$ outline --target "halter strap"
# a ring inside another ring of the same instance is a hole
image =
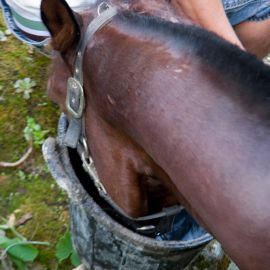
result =
[[[133,218],[126,214],[111,198],[107,193],[106,190],[100,180],[97,173],[86,142],[83,111],[85,104],[85,99],[83,87],[83,74],[82,70],[84,53],[90,38],[100,29],[112,20],[112,19],[117,13],[117,7],[112,7],[106,3],[101,3],[98,8],[98,16],[92,20],[88,26],[84,36],[81,40],[78,47],[79,47],[75,63],[74,75],[68,79],[67,89],[66,106],[69,113],[70,114],[68,126],[63,137],[63,144],[72,148],[76,148],[78,153],[81,157],[84,169],[93,181],[98,190],[100,196],[119,214],[125,218],[127,222],[138,231],[146,234],[153,231],[157,232],[158,228],[155,226],[141,226],[140,222],[160,220],[159,224],[161,224],[169,218],[171,220],[163,230],[168,230],[171,226],[174,216],[178,214],[183,210],[183,206],[176,205],[168,208],[164,208],[161,212],[154,214],[137,218]]]
[[[109,5],[105,3],[102,3],[98,8],[98,12],[99,16],[92,20],[87,29],[84,35],[84,37],[81,41],[79,45],[79,49],[77,53],[77,56],[75,64],[74,74],[74,78],[79,81],[82,86],[83,86],[83,75],[82,68],[83,60],[83,56],[89,40],[96,32],[111,21],[113,17],[117,14],[117,8]],[[102,12],[100,9],[103,8]]]
[[[74,75],[68,79],[67,91],[66,106],[68,110],[72,117],[78,119],[82,117],[85,102],[84,98],[83,83],[83,74],[82,70],[84,53],[88,43],[89,39],[100,29],[112,20],[112,19],[117,13],[117,7],[112,7],[105,3],[101,3],[103,4],[99,5],[98,12],[100,15],[96,17],[90,22],[84,35],[80,42],[78,47],[79,47],[76,58],[74,70]],[[102,12],[99,11],[103,8]]]

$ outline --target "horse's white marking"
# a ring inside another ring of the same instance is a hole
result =
[[[169,20],[173,23],[179,23],[179,20],[178,19],[174,17],[170,17]]]
[[[109,102],[111,105],[115,105],[116,103],[116,101],[109,95],[107,95],[107,98]]]

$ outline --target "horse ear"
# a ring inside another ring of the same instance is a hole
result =
[[[64,53],[69,49],[79,42],[80,36],[80,28],[74,13],[68,5],[64,0],[42,0],[41,5],[41,17],[43,22],[46,26],[51,34],[52,38],[52,42],[51,44],[54,49]]]

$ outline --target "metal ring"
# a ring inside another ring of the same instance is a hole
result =
[[[108,4],[109,3],[103,2],[102,3],[98,5],[98,7],[97,11],[98,15],[99,15],[106,10],[112,7]]]

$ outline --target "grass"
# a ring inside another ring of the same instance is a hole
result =
[[[36,52],[30,52],[28,47],[12,36],[8,36],[6,41],[0,43],[0,134],[0,161],[10,162],[15,161],[21,157],[28,146],[23,133],[26,123],[27,117],[33,117],[41,126],[43,130],[49,130],[49,136],[55,136],[55,131],[59,114],[58,108],[48,100],[46,93],[46,87],[47,75],[49,67],[49,59]],[[0,167],[0,217],[7,218],[14,212],[17,220],[21,217],[28,213],[32,213],[32,218],[27,222],[16,229],[29,240],[51,242],[50,247],[39,247],[40,253],[35,263],[28,266],[28,269],[37,269],[41,270],[57,268],[57,260],[55,256],[55,246],[59,238],[64,234],[68,227],[69,222],[68,213],[67,199],[65,195],[56,185],[49,173],[43,160],[40,146],[38,146],[24,164],[18,168],[5,169]],[[22,93],[16,93],[14,86],[15,82],[28,77],[35,81],[36,85],[33,89],[30,99],[24,99]],[[0,31],[5,31],[6,28],[0,15]],[[63,264],[57,269],[63,269],[67,270],[72,269],[72,266]]]

